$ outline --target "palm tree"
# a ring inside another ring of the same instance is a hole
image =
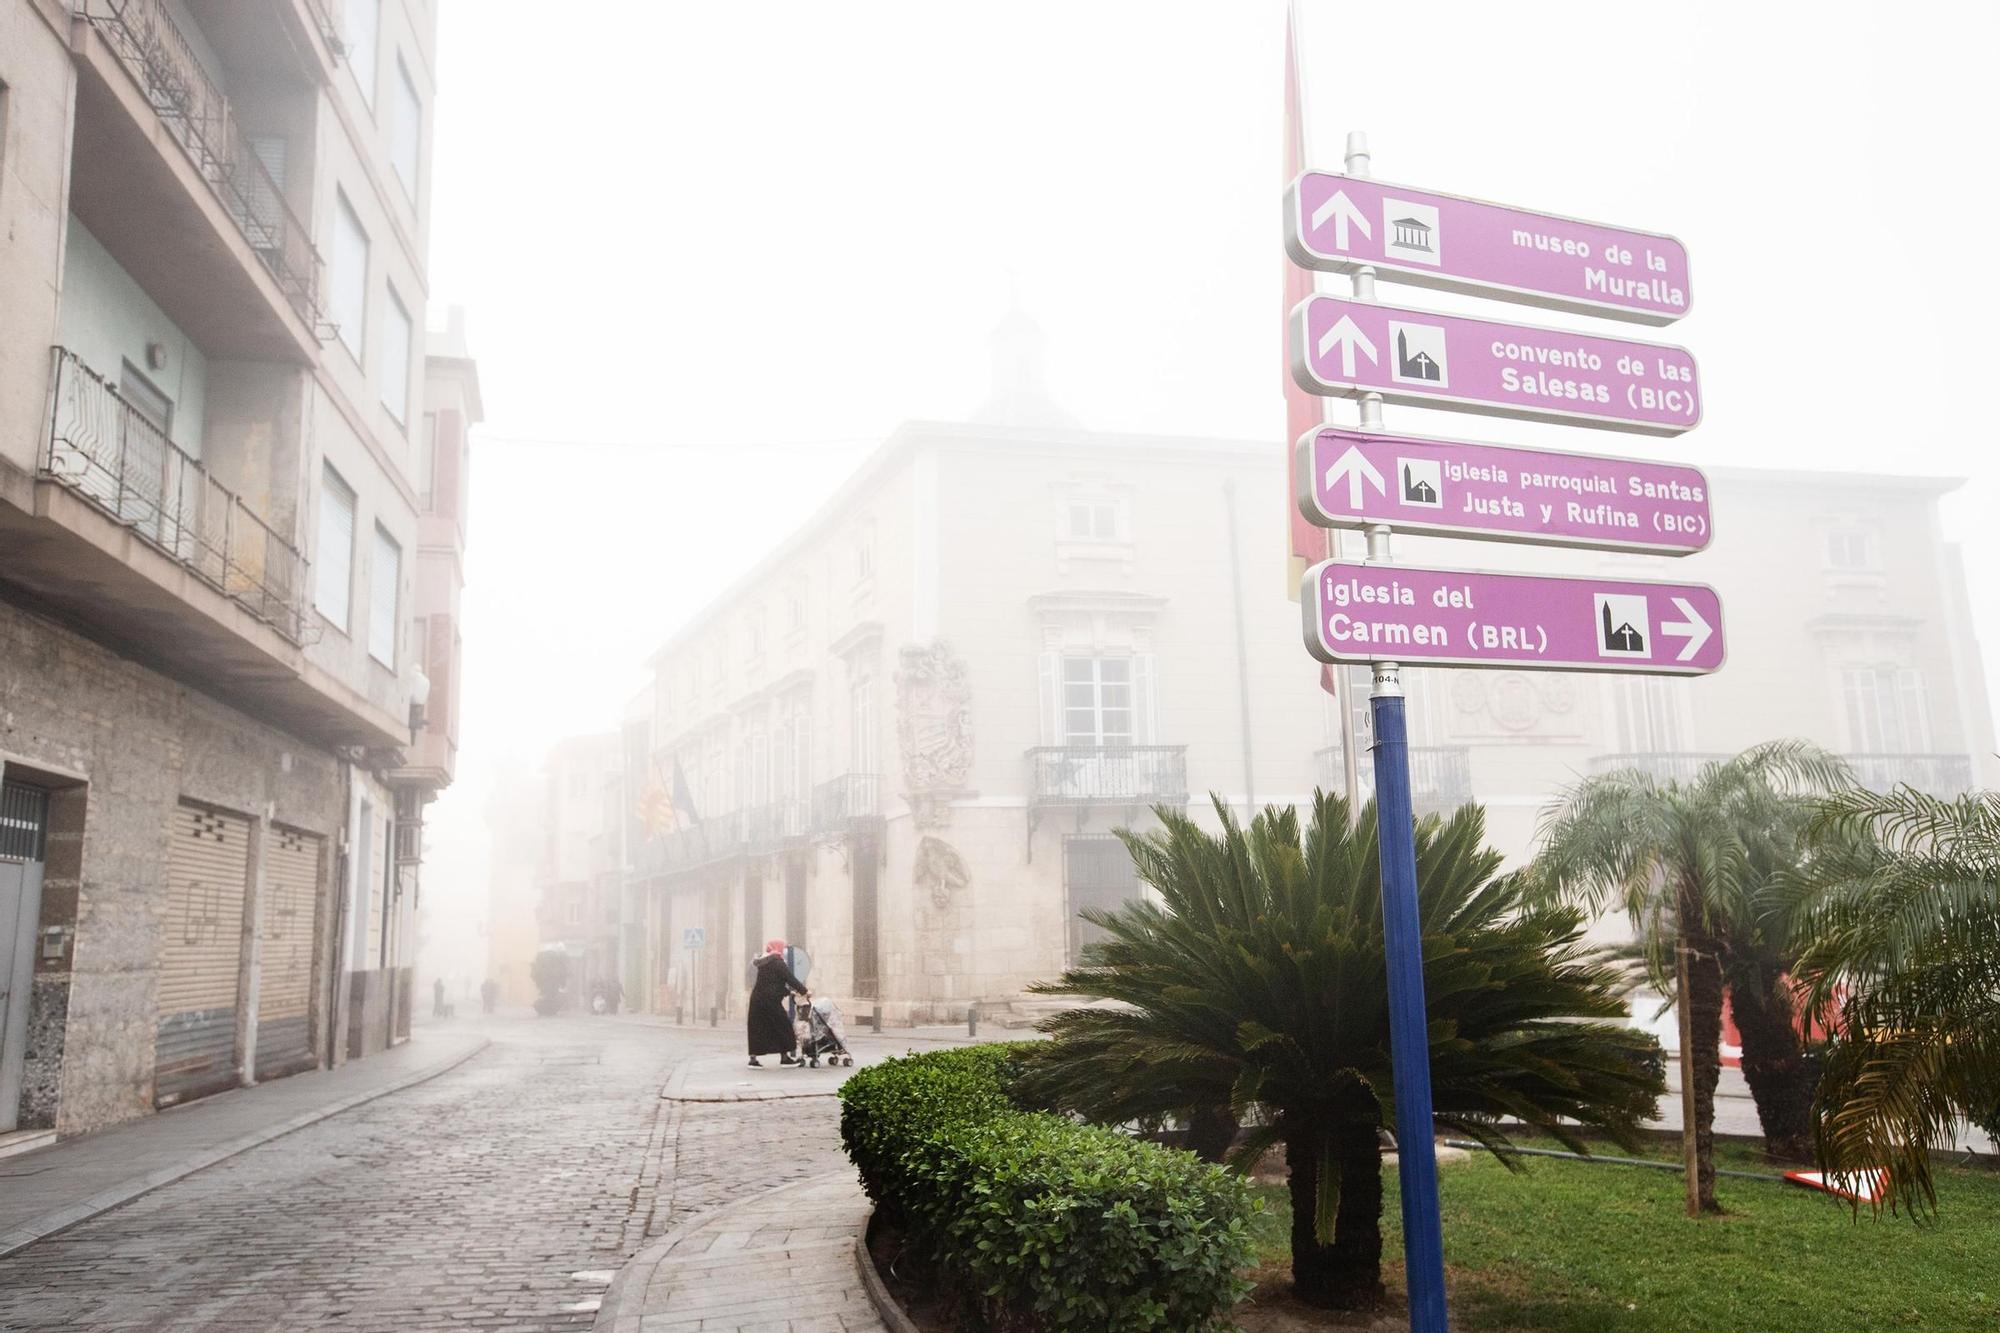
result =
[[[1381,1131],[1394,1118],[1376,818],[1352,826],[1344,799],[1320,793],[1302,841],[1296,810],[1267,809],[1245,830],[1216,799],[1221,834],[1209,834],[1180,811],[1158,810],[1163,829],[1146,837],[1121,832],[1140,876],[1160,897],[1088,916],[1108,934],[1044,993],[1119,1002],[1113,1007],[1074,1009],[1045,1022],[1053,1040],[1035,1054],[1023,1090],[1044,1103],[1114,1124],[1224,1106],[1251,1126],[1230,1160],[1244,1170],[1283,1143],[1292,1205],[1292,1273],[1299,1295],[1322,1305],[1365,1305],[1381,1298]],[[1484,812],[1468,805],[1446,820],[1428,816],[1415,827],[1436,1124],[1495,1148],[1507,1143],[1499,1121],[1511,1118],[1578,1147],[1587,1130],[1629,1141],[1655,1104],[1660,1080],[1643,1058],[1651,1040],[1608,1021],[1624,1017],[1619,972],[1582,943],[1582,915],[1568,906],[1524,903],[1518,879],[1495,877],[1501,857],[1484,846]]]
[[[1775,1084],[1803,1077],[1803,1059],[1783,978],[1787,959],[1769,906],[1778,873],[1796,859],[1797,837],[1809,816],[1808,794],[1847,785],[1841,761],[1806,743],[1785,741],[1759,745],[1733,758],[1705,764],[1690,780],[1662,779],[1636,768],[1590,777],[1570,788],[1542,818],[1540,850],[1530,873],[1538,894],[1577,904],[1592,915],[1623,906],[1633,927],[1637,948],[1655,986],[1685,1005],[1688,1034],[1682,1072],[1693,1088],[1694,1113],[1683,1131],[1692,1137],[1698,1204],[1703,1211],[1719,1211],[1714,1192],[1713,1130],[1714,1096],[1719,1079],[1721,1018],[1726,965],[1740,984],[1736,1003],[1750,1022],[1744,1027],[1746,1075],[1757,1072],[1752,1085],[1773,1151],[1796,1152],[1803,1146],[1796,1119],[1786,1120]],[[1685,963],[1685,992],[1678,979]]]
[[[1928,1159],[1967,1116],[2000,1138],[2000,793],[1986,792],[1946,801],[1904,786],[1886,795],[1851,789],[1827,799],[1813,831],[1820,848],[1804,913],[1814,939],[1800,959],[1811,1003],[1831,1020],[1836,1034],[1814,1109],[1821,1159],[1833,1170],[1889,1167],[1893,1205],[1933,1211],[1937,1203]]]

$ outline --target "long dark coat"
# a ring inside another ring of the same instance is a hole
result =
[[[747,1021],[749,1056],[791,1053],[796,1045],[793,1027],[785,1011],[784,998],[789,993],[804,995],[808,992],[781,956],[766,954],[755,961],[755,977],[748,1003]]]

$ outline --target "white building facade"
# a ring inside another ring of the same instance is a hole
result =
[[[744,965],[766,937],[783,936],[812,954],[814,988],[892,1023],[962,1021],[968,1005],[1017,1006],[1025,986],[1059,972],[1091,931],[1078,914],[1140,893],[1114,828],[1153,826],[1152,805],[1186,806],[1210,824],[1209,792],[1236,810],[1306,801],[1315,786],[1340,787],[1339,711],[1301,645],[1298,608],[1285,594],[1283,450],[1272,443],[1126,436],[1005,422],[906,425],[813,518],[655,656],[650,767],[664,790],[684,782],[694,808],[674,831],[637,838],[629,860],[650,948],[638,979],[654,1008],[740,1012]],[[1936,507],[1947,480],[1714,471],[1717,542],[1686,561],[1399,539],[1398,557],[1423,563],[1690,577],[1717,585],[1725,606],[1730,662],[1714,679],[1678,680],[1514,671],[1409,671],[1412,765],[1419,811],[1486,803],[1493,842],[1517,860],[1530,853],[1538,814],[1578,777],[1633,762],[1671,776],[1768,738],[1804,737],[1850,757],[1863,781],[1949,791],[1994,782],[1993,733],[1956,550],[1939,539]]]
[[[373,1052],[407,1035],[422,804],[451,776],[443,740],[425,755],[428,645],[415,634],[427,512],[418,487],[427,448],[423,325],[436,9],[422,0],[283,0],[248,6],[169,0],[0,0],[0,450],[0,758],[22,836],[3,862],[12,912],[0,913],[0,947],[26,976],[0,1032],[0,1129],[90,1130],[221,1088]]]

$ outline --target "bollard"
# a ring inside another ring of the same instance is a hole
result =
[[[715,1028],[718,1024],[718,1006],[712,1004],[710,1012],[710,1026]]]
[[[976,1038],[978,1034],[979,1003],[975,1001],[968,1005],[968,1036]]]

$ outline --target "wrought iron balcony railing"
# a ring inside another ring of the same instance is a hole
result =
[[[1927,794],[1950,798],[1966,793],[1973,785],[1971,756],[1964,754],[1911,753],[1867,753],[1842,755],[1857,786],[1883,793],[1905,784]],[[1644,754],[1617,754],[1594,757],[1588,766],[1592,775],[1625,769],[1636,769],[1663,781],[1689,782],[1695,779],[1706,765],[1732,757],[1721,753],[1667,752]]]
[[[1111,804],[1137,806],[1187,803],[1186,746],[1045,746],[1028,750],[1031,801],[1041,805],[1080,805]]]
[[[1710,764],[1731,758],[1728,754],[1705,752],[1628,752],[1594,756],[1587,763],[1588,772],[1593,776],[1624,771],[1638,771],[1660,782],[1690,783]]]
[[[1411,782],[1413,812],[1419,815],[1447,814],[1473,799],[1468,746],[1423,747],[1410,745],[1407,750]],[[1339,745],[1315,752],[1317,777],[1321,786],[1331,792],[1344,792],[1345,774]],[[1373,757],[1365,753],[1360,755],[1357,773],[1363,800],[1372,795],[1374,787]]]
[[[41,465],[42,476],[65,486],[230,597],[296,645],[306,641],[306,559],[238,497],[210,476],[202,464],[179,449],[156,424],[123,400],[111,384],[64,347],[55,347],[49,433]]]
[[[819,784],[814,788],[811,815],[811,830],[817,833],[831,833],[843,831],[854,820],[880,815],[880,776],[872,773],[848,773]]]
[[[1886,792],[1900,786],[1908,786],[1932,796],[1955,798],[1971,790],[1973,785],[1971,757],[1966,754],[1894,754],[1870,753],[1843,755],[1858,785],[1873,791]]]
[[[165,0],[78,0],[78,8],[142,91],[171,136],[180,145],[300,317],[318,332],[320,259],[307,228],[292,211],[251,138],[242,132],[228,99],[215,84],[170,16]]]

